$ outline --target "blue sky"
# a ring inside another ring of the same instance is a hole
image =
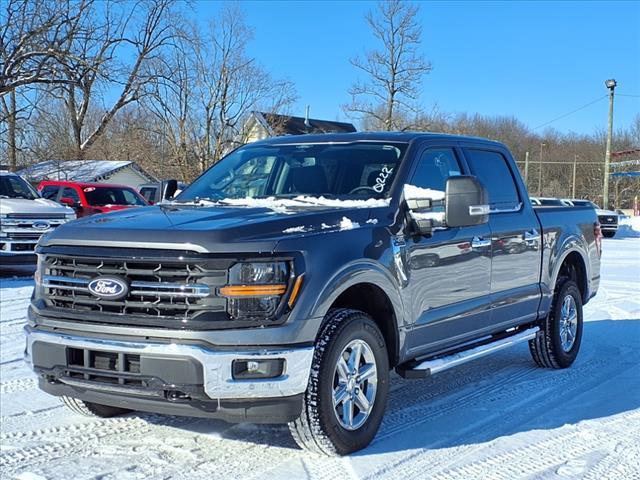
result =
[[[617,93],[636,97],[617,96],[615,106],[615,127],[627,127],[640,111],[640,1],[506,2],[418,1],[423,32],[422,51],[433,66],[432,72],[425,77],[421,102],[429,109],[436,103],[441,111],[479,113],[487,115],[514,115],[533,129],[607,94],[603,81],[612,77],[618,81]],[[302,115],[306,104],[311,105],[311,117],[348,120],[340,106],[349,101],[348,88],[358,77],[358,73],[349,63],[349,58],[377,46],[364,21],[364,14],[375,7],[375,2],[257,1],[240,1],[255,34],[248,51],[275,76],[294,81],[300,98],[292,113]],[[549,125],[562,132],[592,133],[596,128],[605,128],[607,116],[607,100],[603,100]],[[202,1],[195,4],[197,17],[203,22],[212,17],[220,4]]]

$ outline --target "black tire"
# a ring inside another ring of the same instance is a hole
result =
[[[582,299],[580,291],[576,283],[565,278],[559,284],[554,295],[550,312],[541,325],[541,329],[536,338],[529,342],[530,351],[534,360],[540,367],[557,369],[566,368],[572,365],[576,358],[580,348],[583,329],[583,320]],[[571,296],[575,305],[577,317],[577,326],[574,340],[572,346],[567,350],[562,346],[561,329],[561,312],[563,303],[567,296]]]
[[[614,231],[602,231],[602,235],[606,238],[613,238],[616,234],[618,232]]]
[[[389,387],[389,364],[384,337],[370,316],[360,311],[348,309],[333,309],[327,314],[317,339],[308,387],[304,397],[302,412],[298,419],[288,424],[293,437],[300,447],[311,452],[332,456],[348,454],[366,447],[374,438],[380,426],[385,410]],[[334,379],[337,363],[343,350],[355,340],[360,340],[366,343],[375,359],[377,384],[370,413],[359,428],[352,430],[345,429],[340,423],[333,403],[334,387]]]
[[[85,401],[71,397],[64,396],[60,397],[63,404],[72,411],[77,414],[90,417],[109,418],[130,412],[130,410]]]

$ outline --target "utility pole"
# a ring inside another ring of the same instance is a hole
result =
[[[537,196],[541,196],[542,188],[542,163],[543,147],[547,145],[544,143],[540,143],[539,163],[538,182],[538,189]]]
[[[577,161],[578,155],[576,154],[574,155],[573,172],[572,190],[572,194],[571,198],[574,199],[576,198],[576,171]]]
[[[609,203],[609,174],[610,166],[611,148],[613,125],[614,90],[617,85],[616,79],[610,79],[604,82],[609,91],[609,106],[608,127],[608,131],[606,144],[604,177],[603,190],[603,209],[608,209]]]
[[[528,189],[528,183],[529,163],[529,151],[526,151],[525,154],[525,160],[524,175],[524,179],[525,185]]]

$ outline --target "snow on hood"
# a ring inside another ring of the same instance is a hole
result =
[[[274,197],[262,198],[227,198],[216,201],[206,200],[204,199],[191,203],[206,206],[223,206],[228,205],[255,208],[266,208],[278,213],[291,214],[290,208],[296,208],[314,206],[321,207],[344,208],[364,208],[385,207],[390,205],[390,199],[376,199],[372,198],[364,200],[350,200],[330,199],[323,197],[299,196],[291,199],[279,199]],[[185,203],[175,202],[178,205]]]
[[[311,225],[309,226],[302,226],[290,227],[282,231],[286,234],[305,233],[313,232],[319,230],[334,230],[338,229],[341,231],[351,230],[360,226],[360,224],[344,216],[343,216],[339,223],[334,225],[332,224],[321,223],[319,227]],[[377,218],[372,220],[366,220],[368,224],[377,224]]]
[[[614,211],[610,210],[601,209],[599,208],[600,209],[596,209],[596,214],[599,215],[616,216],[617,218],[618,214],[618,213]]]
[[[0,214],[6,215],[7,214],[72,214],[75,212],[71,208],[64,206],[50,200],[42,198],[38,198],[33,200],[21,198],[2,198],[0,201]]]

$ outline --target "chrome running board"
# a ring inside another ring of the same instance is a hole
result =
[[[423,378],[457,366],[510,347],[516,344],[534,339],[539,331],[539,327],[534,327],[510,336],[466,350],[456,352],[450,355],[415,363],[409,367],[403,366],[397,369],[398,373],[405,378]]]

